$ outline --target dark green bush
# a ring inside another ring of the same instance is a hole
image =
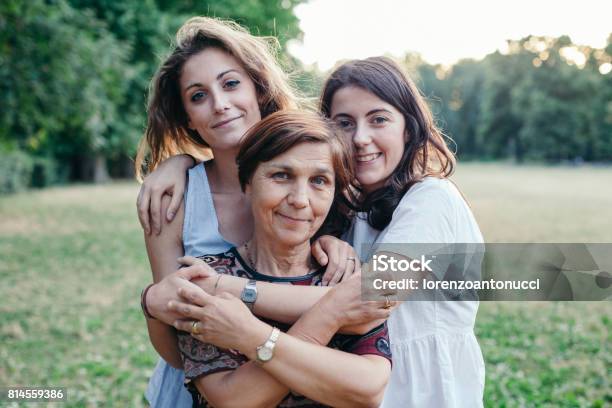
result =
[[[25,153],[17,150],[13,151],[0,151],[0,194],[6,194],[21,191],[27,188],[31,183],[34,166],[34,159]]]

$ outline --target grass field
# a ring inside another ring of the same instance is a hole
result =
[[[101,186],[73,186],[36,191],[0,198],[0,387],[20,385],[59,386],[68,388],[68,407],[101,406],[116,407],[145,405],[143,393],[157,357],[149,343],[139,305],[139,290],[151,280],[141,232],[135,213],[136,184],[128,182]],[[486,360],[487,380],[485,402],[487,406],[577,406],[612,406],[611,306],[606,302],[556,302],[552,303],[481,303],[476,330]],[[470,202],[488,242],[612,242],[612,168],[518,167],[496,164],[462,164],[455,179]]]

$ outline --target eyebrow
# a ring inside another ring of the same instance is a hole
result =
[[[329,175],[333,174],[333,170],[332,172],[328,167],[317,166],[313,169],[318,173],[325,174],[325,175]],[[270,164],[270,166],[275,168],[287,171],[293,171],[294,168],[291,166],[280,164],[275,164],[274,163]]]
[[[229,69],[227,70],[222,72],[216,76],[216,80],[220,80],[222,77],[231,72],[235,72],[238,73],[240,72],[236,69]],[[195,82],[197,83],[192,83],[187,86],[183,92],[185,92],[194,87],[200,87],[204,86],[199,82]]]
[[[386,109],[382,108],[376,108],[367,112],[365,116],[369,116],[375,113],[381,112],[385,112],[391,114],[392,112]],[[347,117],[352,118],[352,116],[346,113],[340,113],[335,115],[334,115],[333,119],[335,119],[339,117]]]

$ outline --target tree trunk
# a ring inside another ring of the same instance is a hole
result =
[[[94,168],[93,181],[97,184],[106,182],[110,180],[109,174],[108,173],[106,159],[101,153],[96,153],[94,160]]]

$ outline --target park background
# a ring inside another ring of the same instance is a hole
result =
[[[279,58],[305,96],[316,97],[327,71],[305,64],[286,50],[303,36],[295,10],[302,1],[286,0],[257,1],[83,0],[7,0],[0,3],[0,325],[0,387],[23,385],[68,387],[68,406],[144,406],[143,392],[156,360],[139,308],[139,291],[151,278],[134,204],[139,185],[133,179],[133,157],[145,123],[148,84],[180,24],[193,14],[233,18],[256,34],[277,36],[280,44]],[[430,63],[413,51],[394,57],[405,67],[429,101],[439,125],[453,138],[460,163],[455,179],[469,201],[488,242],[612,242],[612,34],[603,47],[573,43],[571,37],[532,35],[508,40],[506,48],[476,59],[464,59],[450,64]],[[476,330],[487,365],[486,406],[604,406],[612,404],[612,363],[609,302],[481,303]]]

